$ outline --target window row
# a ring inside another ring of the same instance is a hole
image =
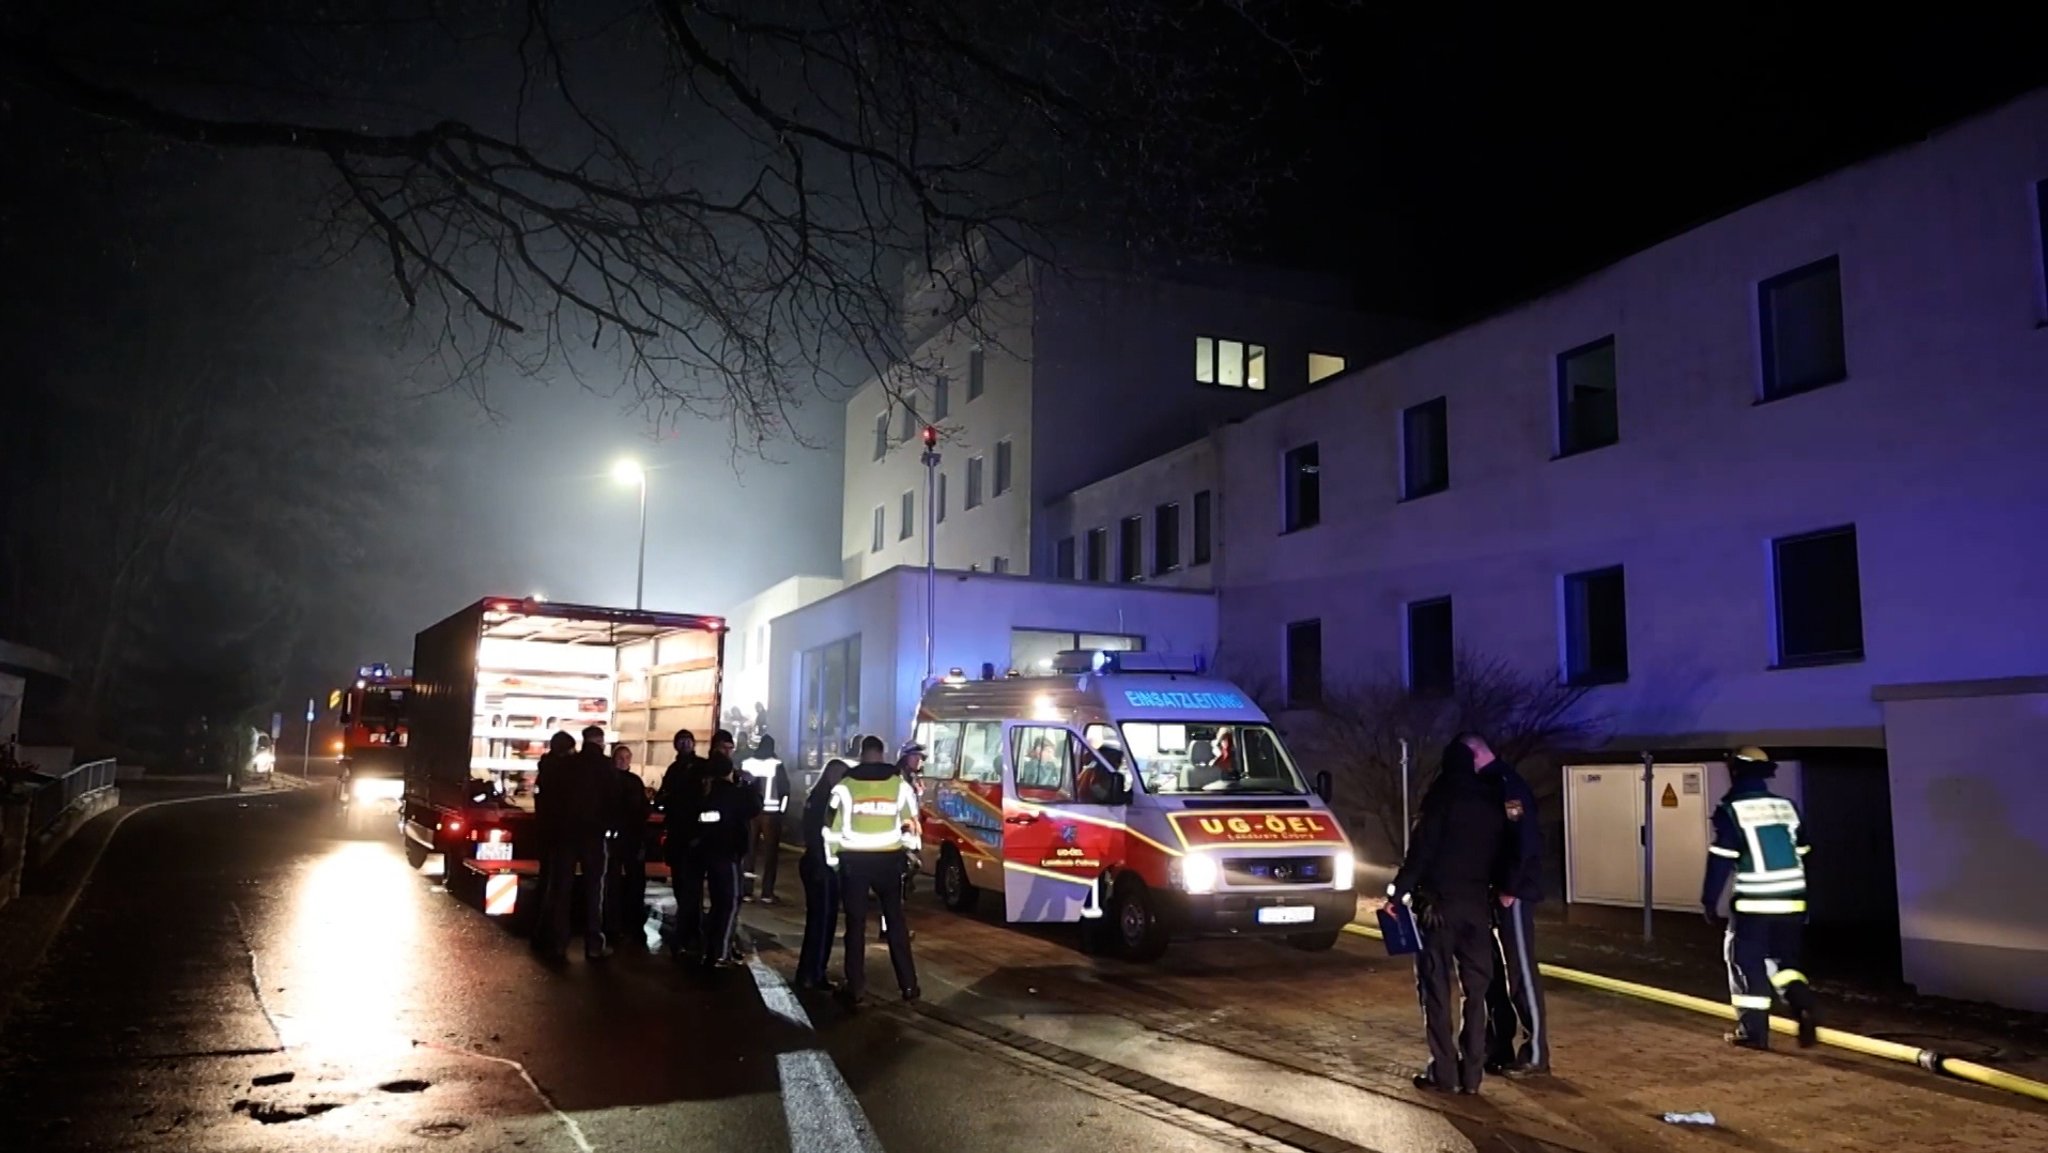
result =
[[[1013,441],[1004,438],[995,447],[991,497],[1000,497],[1013,489]],[[966,461],[964,508],[971,510],[984,504],[985,456],[975,454]],[[917,490],[903,491],[899,501],[897,541],[912,540],[916,531]],[[935,523],[944,523],[947,517],[949,488],[947,474],[940,470],[934,478],[933,519]],[[887,538],[886,505],[876,505],[872,512],[871,553],[881,552]]]
[[[1190,532],[1184,535],[1182,506],[1178,501],[1158,504],[1153,511],[1148,572],[1154,577],[1210,563],[1213,551],[1213,495],[1205,489],[1192,495]],[[1056,579],[1101,582],[1109,580],[1111,554],[1108,528],[1099,526],[1077,536],[1062,537],[1057,543],[1054,570]],[[1114,570],[1117,582],[1134,583],[1146,578],[1148,557],[1144,514],[1125,517],[1117,525],[1118,534]],[[1190,547],[1183,562],[1183,538]]]
[[[1779,538],[1771,542],[1776,667],[1785,668],[1857,661],[1865,656],[1855,527],[1850,525]],[[1621,683],[1630,677],[1625,567],[1617,565],[1567,574],[1561,581],[1562,678],[1579,687]],[[1452,597],[1444,596],[1411,601],[1404,608],[1402,649],[1404,681],[1410,691],[1419,695],[1447,695],[1455,689],[1457,646]],[[1286,697],[1291,707],[1312,707],[1323,698],[1322,621],[1314,619],[1291,622],[1286,629],[1283,668]]]
[[[891,411],[896,412],[895,443],[907,442],[917,436],[927,422],[920,410],[921,397],[913,395],[895,401],[876,416],[874,427],[873,461],[882,461],[891,445]],[[951,378],[941,373],[933,379],[930,391],[932,409],[929,422],[936,423],[948,419],[951,412]],[[985,358],[983,349],[975,348],[969,352],[966,401],[971,403],[985,393]]]
[[[1265,346],[1241,340],[1198,335],[1195,339],[1195,381],[1200,384],[1264,391],[1269,381],[1266,374],[1267,351]],[[1307,355],[1307,381],[1314,384],[1343,372],[1347,364],[1344,357],[1331,354],[1312,352]]]

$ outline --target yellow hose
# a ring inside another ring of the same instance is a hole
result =
[[[1915,1065],[1929,1071],[2047,1102],[2048,1085],[1973,1062],[1945,1056],[1938,1052],[1828,1028],[1819,1028],[1817,1036],[1820,1043],[1874,1057]],[[1558,965],[1539,964],[1540,971],[1546,976],[1609,992],[1729,1020],[1737,1017],[1733,1005]],[[1378,928],[1352,923],[1344,925],[1345,932],[1375,939],[1383,938]],[[1775,1032],[1796,1036],[1797,1022],[1773,1015],[1770,1025]]]

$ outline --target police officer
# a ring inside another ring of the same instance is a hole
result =
[[[603,748],[604,731],[593,726],[584,731],[585,749],[573,752],[574,742],[566,733],[558,733],[550,740],[550,751],[542,760],[537,777],[536,816],[542,834],[545,875],[542,924],[545,953],[558,959],[566,954],[573,901],[579,894],[584,904],[584,939],[586,959],[600,960],[613,955],[604,933],[604,890],[608,868],[606,834],[615,795],[612,763]]]
[[[1483,1078],[1488,1042],[1486,995],[1496,959],[1491,914],[1503,868],[1508,828],[1501,777],[1478,764],[1470,744],[1456,739],[1443,751],[1440,772],[1425,795],[1406,859],[1388,889],[1388,912],[1399,902],[1411,906],[1422,941],[1415,968],[1431,1060],[1412,1080],[1418,1088],[1476,1094]],[[1453,1003],[1453,984],[1461,990],[1462,1002]]]
[[[1814,994],[1799,967],[1807,905],[1803,862],[1808,846],[1797,806],[1770,791],[1769,782],[1777,767],[1764,751],[1752,746],[1736,750],[1728,759],[1733,784],[1713,814],[1714,833],[1702,897],[1707,921],[1723,929],[1732,1003],[1738,1014],[1738,1027],[1724,1038],[1734,1045],[1762,1050],[1769,1047],[1769,1014],[1775,995],[1791,1008],[1798,1023],[1799,1045],[1809,1047],[1817,1042]],[[1732,918],[1722,923],[1717,910],[1733,874]]]
[[[864,954],[866,917],[870,896],[878,900],[883,914],[885,934],[899,989],[905,1001],[921,996],[902,912],[902,880],[908,850],[920,843],[917,800],[895,766],[884,760],[885,746],[879,737],[869,736],[862,739],[861,760],[832,790],[823,837],[829,862],[839,869],[846,919],[845,958],[846,984],[840,995],[850,1005],[858,1005],[865,992]]]
[[[1534,956],[1535,930],[1532,906],[1542,899],[1543,846],[1534,791],[1513,765],[1500,761],[1482,736],[1467,733],[1457,738],[1471,751],[1480,772],[1496,774],[1501,783],[1509,846],[1493,909],[1496,969],[1488,990],[1489,1056],[1486,1072],[1510,1076],[1547,1075],[1550,1071],[1548,1022],[1538,959]]]
[[[709,782],[706,796],[698,816],[698,835],[694,849],[695,862],[710,885],[711,911],[704,926],[701,964],[707,968],[739,965],[735,939],[742,884],[742,862],[747,854],[753,821],[760,814],[761,800],[753,788],[741,781],[732,760],[715,747],[708,769]]]
[[[748,895],[764,904],[777,903],[775,890],[778,873],[784,814],[790,791],[789,777],[783,764],[777,756],[773,738],[764,734],[759,737],[752,755],[740,764],[744,776],[761,801],[761,810],[751,824]]]
[[[618,935],[617,945],[633,949],[645,949],[644,925],[647,919],[645,853],[650,809],[644,780],[632,768],[631,747],[622,743],[614,746],[612,753],[617,791],[613,820],[613,864],[615,885],[613,923]]]
[[[805,925],[796,972],[797,985],[799,989],[824,990],[831,988],[827,968],[840,908],[839,878],[835,869],[828,865],[824,834],[830,814],[831,797],[835,786],[843,779],[849,767],[845,761],[835,758],[825,766],[807,798],[801,814],[803,853],[798,865],[805,896]]]
[[[703,917],[705,877],[691,848],[699,833],[699,821],[708,787],[708,763],[696,754],[694,736],[688,729],[676,732],[673,742],[677,755],[666,772],[657,795],[657,803],[664,813],[664,855],[671,872],[671,883],[676,902],[675,927],[669,943],[672,956],[679,962],[699,949]]]

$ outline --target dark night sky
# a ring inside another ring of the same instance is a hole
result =
[[[1723,5],[1554,15],[1555,6],[1370,4],[1304,28],[1323,81],[1306,92],[1281,75],[1259,93],[1275,105],[1258,126],[1279,160],[1293,153],[1296,179],[1276,189],[1244,255],[1264,263],[1313,265],[1351,274],[1366,306],[1446,321],[1473,317],[1541,291],[1697,223],[1988,106],[2048,79],[2037,39],[2019,17],[1976,18],[1954,5],[1907,20],[1854,8],[1855,21],[1781,14],[1786,5]],[[422,399],[395,367],[395,300],[371,270],[320,268],[292,160],[258,156],[166,159],[110,181],[94,162],[31,168],[6,157],[11,187],[0,197],[9,283],[43,287],[0,325],[0,375],[113,373],[136,354],[106,333],[173,312],[163,302],[205,300],[223,337],[250,342],[235,320],[257,298],[284,298],[336,317],[291,347],[310,381],[342,364],[389,374],[395,424],[419,452],[438,496],[378,512],[415,519],[405,534],[364,533],[368,562],[397,574],[344,663],[402,658],[412,632],[478,595],[543,590],[558,598],[624,603],[631,593],[633,502],[603,475],[611,458],[630,451],[657,466],[650,532],[649,605],[714,612],[792,572],[837,572],[839,449],[785,446],[774,463],[732,461],[723,426],[688,425],[656,440],[642,415],[559,374],[545,388],[508,373],[492,383],[496,421],[456,395]],[[837,437],[838,413],[814,400],[801,418],[814,438]],[[19,147],[28,131],[16,106],[0,146]],[[125,194],[134,211],[102,211]]]

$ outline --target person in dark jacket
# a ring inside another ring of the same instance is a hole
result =
[[[1478,766],[1470,745],[1458,739],[1444,749],[1439,773],[1426,794],[1406,859],[1388,889],[1387,910],[1406,902],[1414,912],[1422,944],[1415,963],[1431,1060],[1413,1082],[1420,1088],[1477,1094],[1483,1077],[1488,1042],[1485,1004],[1496,957],[1490,910],[1503,875],[1508,826],[1500,775]],[[1458,986],[1462,998],[1454,1005],[1452,987]]]
[[[666,770],[654,802],[663,814],[663,856],[671,871],[671,883],[677,906],[669,950],[679,960],[696,949],[703,915],[703,878],[690,866],[687,847],[694,830],[708,783],[706,761],[696,753],[695,736],[690,730],[678,730],[672,741],[676,756]]]
[[[543,757],[536,779],[536,815],[541,837],[545,881],[541,922],[543,950],[557,959],[566,955],[573,901],[579,894],[584,904],[584,939],[586,959],[601,960],[613,952],[604,935],[604,892],[607,869],[606,833],[615,789],[612,770],[602,748],[603,730],[593,728],[585,731],[586,744],[595,731],[597,747],[572,752],[573,739],[561,732],[550,740],[550,752]]]
[[[1496,969],[1488,990],[1489,1052],[1486,1072],[1510,1076],[1548,1075],[1551,1057],[1544,995],[1535,945],[1533,905],[1542,899],[1543,845],[1535,793],[1515,767],[1497,759],[1489,744],[1477,734],[1465,734],[1458,739],[1471,750],[1479,772],[1496,774],[1501,782],[1504,814],[1508,823],[1503,874],[1493,906]]]
[[[832,792],[849,768],[845,761],[835,758],[826,765],[807,797],[801,815],[803,853],[799,862],[799,875],[805,894],[805,926],[796,972],[797,988],[824,991],[833,988],[826,972],[840,912],[838,872],[828,864],[823,832],[830,814]]]
[[[757,899],[764,904],[774,904],[778,900],[775,890],[779,872],[779,858],[783,833],[784,815],[791,792],[790,781],[785,767],[777,755],[773,737],[762,734],[751,755],[741,762],[742,782],[755,790],[762,801],[762,808],[751,828],[745,899]]]
[[[698,828],[693,853],[697,867],[710,884],[711,910],[704,926],[701,964],[708,968],[741,964],[735,941],[742,884],[742,866],[749,847],[753,819],[761,810],[760,794],[738,779],[738,771],[728,755],[715,750],[710,762],[708,791],[698,818]]]
[[[612,923],[618,945],[630,948],[645,948],[644,928],[647,916],[645,854],[650,806],[644,781],[632,768],[632,749],[623,743],[613,746],[612,757],[618,790],[612,821],[613,894]]]

